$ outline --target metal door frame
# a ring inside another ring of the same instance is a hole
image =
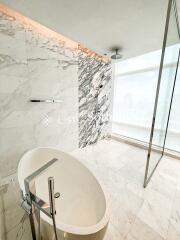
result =
[[[174,9],[174,11],[177,27],[178,34],[180,40],[180,32],[178,16],[176,2],[176,0],[169,0],[168,5],[166,20],[165,26],[163,43],[162,50],[160,65],[156,93],[154,106],[153,117],[152,121],[150,137],[149,144],[147,159],[145,171],[144,182],[143,186],[146,187],[160,162],[164,154],[165,145],[166,139],[169,123],[170,116],[173,98],[176,81],[178,69],[180,55],[180,51],[179,53],[174,80],[173,88],[171,98],[169,110],[167,123],[166,125],[165,136],[161,155],[157,163],[151,173],[149,177],[148,176],[148,172],[150,159],[152,148],[152,143],[154,132],[155,123],[157,110],[159,96],[161,81],[165,53],[167,40],[169,26],[169,22],[172,8]]]

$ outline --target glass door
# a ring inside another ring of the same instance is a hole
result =
[[[162,157],[164,152],[164,147],[165,145],[168,126],[172,101],[175,85],[177,73],[178,66],[179,52],[180,47],[179,28],[178,19],[175,0],[169,0],[167,15],[164,37],[161,58],[157,87],[154,108],[152,124],[151,132],[150,136],[149,147],[146,166],[144,182],[144,187],[146,187]]]

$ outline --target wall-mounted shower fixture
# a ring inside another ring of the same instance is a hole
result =
[[[123,55],[119,54],[119,50],[121,49],[115,48],[117,49],[113,49],[115,50],[115,54],[111,55],[111,59],[116,60],[118,60],[122,58],[122,56]]]

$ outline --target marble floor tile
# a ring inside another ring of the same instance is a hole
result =
[[[167,235],[169,223],[170,215],[171,217],[172,201],[168,198],[164,197],[163,195],[156,191],[152,189],[149,189],[145,197],[144,203],[138,215],[139,218],[148,225],[155,231],[160,235],[166,239]]]
[[[155,190],[166,197],[172,200],[173,199],[174,199],[175,194],[177,186],[178,183],[176,178],[172,177],[166,173],[159,170],[154,173],[153,177],[149,183],[148,188]]]
[[[136,219],[130,231],[125,239],[126,240],[165,240],[161,236],[150,227],[139,219],[140,218],[136,218]]]
[[[160,163],[147,188],[143,189],[143,181],[147,155],[147,151],[142,149],[138,148],[119,142],[112,140],[101,140],[100,142],[82,149],[78,149],[72,152],[73,155],[90,169],[104,186],[110,197],[111,209],[111,217],[105,240],[122,240],[174,240],[179,239],[180,219],[180,207],[179,209],[180,196],[178,196],[178,189],[180,191],[180,161],[165,156]]]
[[[160,164],[146,189],[143,188],[143,180],[146,161],[146,151],[129,145],[111,140],[102,140],[95,144],[82,149],[76,149],[70,153],[88,167],[102,184],[108,194],[111,211],[111,216],[110,221],[105,238],[105,240],[179,240],[180,238],[180,165],[180,161],[164,157],[163,161]],[[23,211],[18,207],[20,195],[19,194],[16,174],[11,176],[1,179],[1,187],[4,186],[4,190],[1,189],[0,200],[0,213],[5,212],[4,221],[1,213],[0,224],[0,236],[6,232],[6,240],[31,240],[29,224],[28,220],[25,216]]]
[[[175,195],[173,205],[172,212],[170,220],[170,225],[168,233],[168,237],[170,237],[172,235],[176,236],[180,236],[180,189],[178,188]]]
[[[167,240],[179,240],[180,238],[180,230],[179,226],[177,229],[177,223],[175,221],[171,220],[170,223],[169,227],[168,232]]]
[[[123,240],[123,238],[119,231],[119,230],[110,220],[109,226],[108,224],[108,229],[105,235],[104,240],[118,240],[116,239],[120,240]]]
[[[161,161],[158,167],[158,172],[161,173],[161,172],[165,174],[176,181],[179,179],[180,165],[180,161],[177,159],[165,156]]]
[[[133,223],[134,223],[136,216],[140,210],[143,203],[143,199],[142,199],[125,188],[120,190],[119,190],[114,199],[112,197],[111,206],[111,212],[112,210],[111,217],[112,215],[111,221],[113,224],[118,230],[121,235],[122,239],[123,238],[127,235],[131,228]]]
[[[13,240],[11,239],[18,240],[30,240],[32,239],[30,226],[29,224],[29,220],[26,214],[25,214],[17,224],[16,227],[15,227],[6,233],[6,240]]]

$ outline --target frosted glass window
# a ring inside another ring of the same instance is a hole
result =
[[[152,52],[136,57],[129,59],[126,60],[115,64],[115,75],[126,73],[130,72],[144,69],[149,68],[155,68],[153,67],[159,68],[161,54],[161,50],[157,50],[157,51]],[[177,45],[171,46],[167,48],[166,53],[166,57],[164,60],[164,64],[171,64],[174,62],[174,58],[172,58],[172,50],[177,52],[179,51],[178,47],[179,49],[178,43]]]
[[[170,118],[169,125],[166,142],[166,148],[167,148],[180,152],[180,68],[179,68],[177,76],[176,84],[174,94],[172,105],[171,113]]]
[[[149,142],[150,132],[152,121],[153,112],[159,69],[160,60],[161,54],[161,50],[152,52],[130,59],[121,62],[115,63],[114,92],[112,126],[112,132],[116,134],[121,135],[139,140],[145,142]],[[178,51],[178,44],[173,46],[167,47],[166,52],[166,56],[164,60],[164,71],[163,73],[162,80],[164,95],[167,91],[168,85],[169,84],[168,79],[170,79],[170,67],[175,69],[176,65],[172,56],[172,51]],[[176,92],[173,106],[172,119],[170,125],[170,130],[176,131],[180,131],[180,108],[178,111],[178,106],[177,102],[180,101],[180,83],[177,83],[177,88]],[[163,106],[161,109],[165,108],[166,102],[167,101],[158,102]],[[157,120],[156,128],[161,125],[161,119]],[[171,149],[173,148],[171,143]]]

